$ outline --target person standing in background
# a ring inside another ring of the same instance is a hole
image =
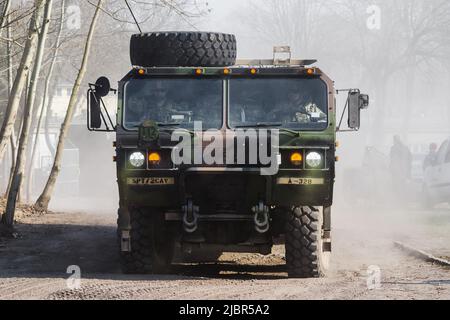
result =
[[[436,143],[431,143],[429,147],[429,152],[427,156],[425,158],[423,164],[423,171],[426,171],[427,168],[430,167],[434,166],[436,162],[437,152],[437,147],[438,147]]]
[[[412,157],[411,153],[409,149],[401,140],[400,136],[396,135],[394,138],[393,145],[390,151],[390,169],[393,187],[394,194],[395,194],[402,199],[404,199],[405,193],[403,193],[406,189],[406,185],[411,176]]]

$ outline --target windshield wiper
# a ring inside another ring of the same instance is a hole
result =
[[[242,125],[238,125],[234,127],[237,128],[250,128],[254,127],[259,128],[264,128],[277,127],[278,130],[287,134],[295,136],[299,134],[299,132],[297,131],[285,128],[279,128],[284,124],[280,123],[252,123],[254,124]]]
[[[177,127],[181,126],[181,123],[158,123],[156,124],[160,127]]]
[[[182,123],[158,123],[158,127],[163,130],[170,130],[172,129],[177,130],[181,130],[188,133],[192,136],[195,136],[195,132],[188,129],[184,128],[181,127]]]
[[[171,130],[171,126],[172,127],[176,130],[182,130],[189,133],[191,136],[195,135],[195,133],[194,132],[190,130],[185,128],[181,128],[182,123],[157,123],[159,129],[164,130],[164,131]],[[141,127],[141,125],[135,125],[132,127],[137,128]]]
[[[281,127],[282,125],[282,123],[272,123],[266,122],[268,123],[254,123],[243,125],[237,125],[233,127],[238,128],[250,128],[255,127],[259,128],[270,127]]]

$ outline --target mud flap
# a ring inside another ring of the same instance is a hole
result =
[[[121,231],[121,251],[124,252],[131,252],[131,248],[130,231],[128,230],[125,230]]]
[[[331,252],[332,251],[331,230],[331,207],[324,207],[323,210],[323,231],[322,229],[323,235],[323,251],[327,252]]]

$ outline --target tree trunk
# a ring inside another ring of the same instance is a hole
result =
[[[7,188],[6,189],[5,196],[7,196],[10,190],[12,182],[12,179],[15,167],[15,162],[17,150],[17,144],[14,125],[11,131],[10,141],[11,157],[11,164],[10,171]],[[11,44],[9,41],[7,44],[7,65],[8,71],[7,69],[8,87],[8,99],[10,98],[11,94],[13,79],[12,61],[11,52]],[[9,23],[9,16],[6,16],[6,23],[7,25],[6,30],[7,38],[10,39],[11,37],[11,29]]]
[[[19,142],[19,147],[16,160],[16,164],[14,172],[13,179],[8,195],[6,209],[4,217],[4,222],[7,226],[12,227],[14,220],[14,214],[16,206],[17,198],[23,179],[26,160],[26,152],[33,111],[33,107],[36,94],[37,81],[39,76],[45,47],[45,43],[49,27],[53,0],[45,0],[44,13],[41,26],[34,64],[30,80],[30,82],[24,114],[22,129]],[[41,21],[42,12],[37,14],[37,22]]]
[[[28,189],[27,191],[28,197],[30,200],[30,195],[32,191],[33,177],[33,163],[34,163],[37,146],[39,139],[41,125],[46,108],[47,98],[49,93],[49,89],[50,83],[52,76],[60,44],[60,40],[62,28],[64,23],[65,0],[61,0],[60,7],[61,5],[60,18],[60,22],[58,30],[56,36],[53,56],[49,68],[48,73],[46,77],[44,91],[42,101],[40,108],[38,121],[36,127],[36,131],[35,138],[31,154],[30,163],[28,185]]]
[[[45,115],[45,125],[44,123],[45,131],[45,140],[47,147],[49,150],[51,154],[52,158],[54,158],[56,153],[55,147],[53,146],[51,141],[50,138],[50,120],[52,112],[52,106],[54,98],[55,92],[55,87],[54,85],[50,91],[50,93],[49,102],[46,108]],[[55,80],[56,84],[58,81],[58,77],[56,77]]]
[[[0,36],[4,28],[6,29],[6,39],[10,39],[9,13],[10,4],[10,0],[5,0],[0,8]],[[10,70],[11,66],[10,45],[11,47],[10,41],[6,41],[6,48],[7,70],[7,81],[8,91],[7,96],[9,100],[11,89],[11,84],[10,77],[11,73]],[[7,172],[8,170],[6,161],[4,164],[5,181],[6,183]],[[11,158],[11,165],[14,161],[14,155]],[[14,153],[14,150],[11,151]],[[11,147],[12,149],[12,144]]]
[[[3,30],[3,26],[5,26],[6,32],[6,38],[10,39],[9,12],[9,1],[3,2],[3,6],[0,11],[2,15],[0,18],[0,36]],[[12,72],[11,67],[12,69],[11,54],[11,44],[8,40],[6,43],[6,55],[7,71],[7,99],[9,99],[11,91],[12,79]],[[11,163],[10,161],[11,166],[14,166],[15,152],[13,144],[9,147],[11,148]],[[8,175],[7,173],[8,169],[7,164],[4,160],[5,171],[5,182],[10,181],[6,179]],[[7,183],[5,194],[7,194],[9,182]]]
[[[3,6],[0,11],[1,16],[0,17],[0,34],[2,29],[6,26],[4,25],[9,25],[9,12],[11,1],[9,0],[4,0],[3,2]],[[10,39],[8,36],[6,37],[9,39]]]
[[[24,117],[28,99],[28,94],[30,87],[30,73],[28,73],[27,76],[23,102],[22,114],[20,116],[20,121],[18,133],[18,140],[20,140],[20,135],[23,129],[24,121]],[[22,193],[20,188],[18,194],[17,198],[17,202],[22,203]],[[13,174],[11,178],[11,185],[14,178],[14,171]],[[17,153],[19,152],[17,148],[16,155],[16,159],[17,157]],[[17,141],[17,145],[19,145],[19,141]],[[17,162],[15,159],[15,164],[16,166]],[[15,166],[14,169],[15,171]],[[9,190],[8,193],[9,195]]]
[[[13,129],[15,122],[23,90],[26,83],[26,78],[33,60],[34,53],[36,49],[38,35],[37,22],[41,20],[44,5],[46,0],[35,0],[35,10],[30,21],[28,36],[22,56],[12,88],[6,111],[5,116],[0,133],[0,162],[2,161],[6,147],[10,140],[11,133]]]
[[[46,211],[48,207],[58,175],[60,171],[62,158],[64,149],[64,144],[73,116],[81,83],[86,72],[87,64],[90,52],[91,44],[94,33],[100,10],[103,0],[98,0],[97,6],[93,17],[91,23],[85,46],[82,62],[72,91],[65,118],[61,127],[56,153],[52,169],[44,190],[38,199],[35,205],[36,209]]]
[[[5,193],[5,197],[9,194],[11,187],[13,179],[16,161],[17,149],[17,143],[15,133],[13,129],[10,139],[11,151],[11,157],[12,157],[10,170],[7,188]]]

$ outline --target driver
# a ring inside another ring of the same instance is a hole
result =
[[[305,123],[318,122],[326,120],[326,115],[315,102],[312,92],[307,88],[294,88],[289,91],[287,96],[288,100],[288,113],[293,114],[292,121],[294,122]]]

